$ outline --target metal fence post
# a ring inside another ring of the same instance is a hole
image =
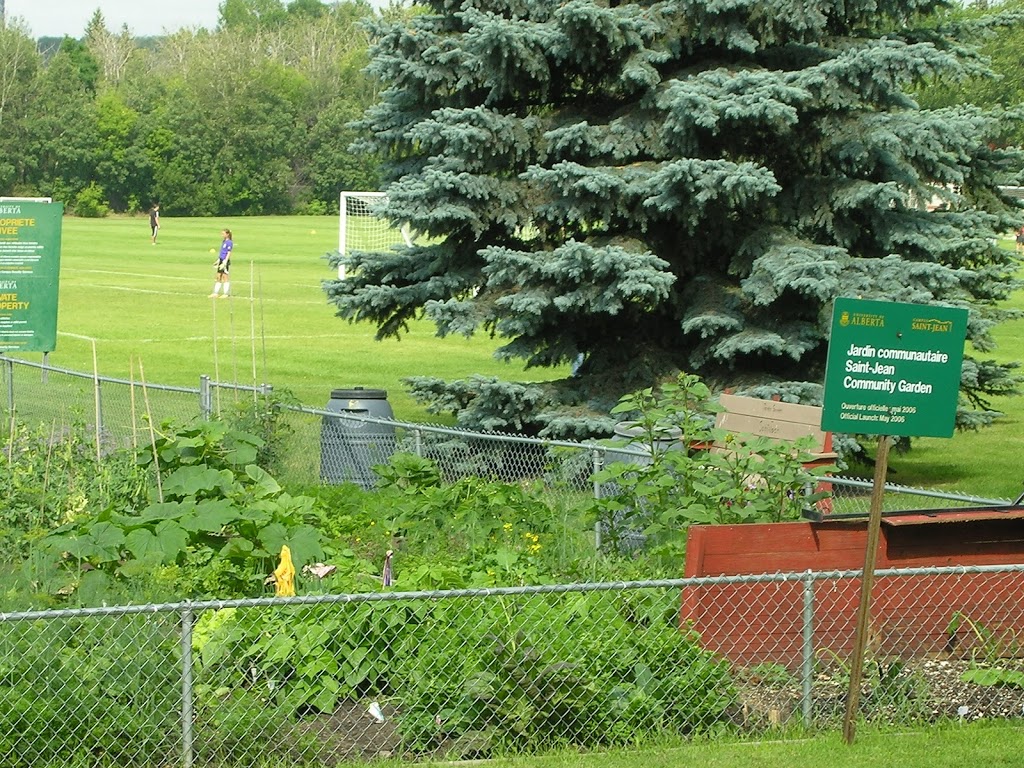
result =
[[[813,687],[815,654],[813,637],[814,617],[814,580],[813,571],[809,569],[805,573],[803,581],[802,657],[801,678],[802,687],[801,694],[801,709],[805,727],[810,727],[812,723],[813,711]]]
[[[416,427],[413,431],[414,435],[415,447],[415,453],[418,457],[423,458],[422,430]]]
[[[604,451],[596,448],[592,452],[592,467],[594,475],[602,470],[604,463]],[[595,521],[594,533],[595,543],[595,553],[600,553],[602,541],[600,520]],[[601,499],[601,489],[600,484],[596,479],[593,483],[593,491],[595,499]]]
[[[181,681],[182,754],[182,762],[183,768],[190,768],[193,764],[193,695],[192,664],[192,633],[194,616],[190,605],[186,604],[181,613],[181,656],[182,660]]]
[[[200,415],[202,419],[209,420],[212,415],[212,402],[211,381],[209,375],[200,375],[199,399]]]
[[[102,392],[101,379],[96,376],[94,384],[94,400],[96,424],[95,427],[95,439],[97,455],[97,462],[101,461],[101,453],[103,425],[102,406]]]
[[[13,414],[15,409],[14,384],[14,361],[10,358],[5,358],[4,360],[6,369],[8,386],[7,396],[9,413]]]

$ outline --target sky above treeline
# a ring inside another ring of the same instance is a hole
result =
[[[26,22],[33,38],[66,36],[79,39],[84,36],[87,24],[97,9],[101,10],[108,29],[118,33],[125,24],[133,35],[138,37],[155,36],[172,33],[184,27],[214,29],[219,19],[220,0],[165,0],[161,3],[150,0],[5,0],[6,17],[10,20],[20,18]],[[387,4],[386,0],[369,0],[373,7],[382,7]],[[286,6],[290,0],[283,0]]]
[[[204,27],[211,30],[218,24],[220,0],[170,0],[166,2],[155,2],[149,0],[52,0],[5,0],[8,21],[17,16],[25,20],[33,37],[61,37],[65,35],[75,38],[83,37],[90,18],[97,8],[102,12],[107,28],[113,32],[120,32],[123,25],[128,25],[128,30],[137,37],[160,35],[187,27]]]
[[[102,12],[108,29],[117,33],[125,24],[134,36],[153,36],[176,31],[184,27],[203,27],[212,30],[218,22],[220,0],[167,0],[160,2],[143,0],[4,0],[7,20],[19,17],[27,23],[30,33],[34,38],[67,35],[76,39],[84,36],[86,26],[97,8]]]

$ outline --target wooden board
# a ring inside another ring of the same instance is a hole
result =
[[[831,453],[831,434],[820,429],[822,409],[818,407],[738,396],[723,393],[718,400],[724,409],[716,416],[716,427],[738,434],[746,434],[792,442],[808,436],[814,440],[813,454]]]
[[[966,626],[951,634],[951,621],[956,613],[981,626],[1018,636],[1024,631],[1024,574],[986,574],[966,573],[947,576],[911,577],[880,577],[875,584],[869,647],[879,658],[908,658],[934,653],[967,654],[979,639]],[[687,537],[686,577],[861,569],[867,534],[865,520],[825,521],[741,525],[691,526]],[[739,664],[779,663],[796,670],[803,654],[801,582],[766,582],[754,584],[728,584],[683,588],[680,623],[698,632],[703,645]],[[1024,562],[1024,521],[1014,514],[992,519],[1001,508],[976,508],[973,521],[965,510],[951,510],[953,521],[883,527],[877,566],[881,568],[924,566],[1008,564]],[[860,584],[858,579],[817,580],[814,587],[814,647],[820,654],[827,650],[843,658],[852,649]]]

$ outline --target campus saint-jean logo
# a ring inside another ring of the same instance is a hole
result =
[[[911,324],[912,330],[934,333],[951,333],[953,328],[953,322],[934,319],[922,318],[913,318]]]

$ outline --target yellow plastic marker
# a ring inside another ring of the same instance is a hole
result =
[[[287,545],[283,545],[281,549],[280,562],[278,566],[274,571],[275,583],[275,595],[284,597],[296,595],[294,581],[295,575],[295,571],[291,556],[290,549]]]

